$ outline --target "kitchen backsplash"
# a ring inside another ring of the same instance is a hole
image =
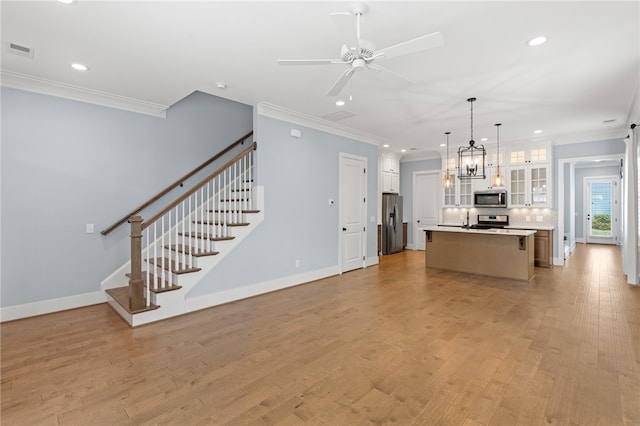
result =
[[[487,215],[508,215],[510,226],[534,227],[537,226],[550,226],[557,227],[557,210],[548,208],[513,208],[509,209],[501,208],[444,208],[442,211],[442,223],[447,224],[463,224],[466,220],[466,213],[469,212],[470,224],[476,224],[478,214]]]

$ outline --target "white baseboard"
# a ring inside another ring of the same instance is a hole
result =
[[[102,291],[96,292],[88,293],[66,297],[35,302],[19,305],[4,307],[0,308],[0,322],[8,321],[40,315],[92,305],[107,302],[106,294]]]
[[[215,293],[185,299],[185,313],[207,308],[230,302],[247,298],[291,287],[303,284],[320,279],[340,274],[340,270],[338,266],[330,267],[295,275],[280,278],[250,285],[239,288],[226,290]]]
[[[375,255],[377,256],[369,257],[367,258],[365,263],[365,267],[373,266],[379,264],[379,256]]]

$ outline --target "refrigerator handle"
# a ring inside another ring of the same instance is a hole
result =
[[[395,234],[396,228],[396,207],[394,204],[393,214],[392,212],[393,224],[393,228]]]

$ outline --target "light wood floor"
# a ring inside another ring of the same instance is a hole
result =
[[[381,258],[380,265],[247,300],[236,302],[131,330],[106,304],[2,324],[2,425],[74,424],[79,425],[156,424],[187,425],[216,424],[351,425],[365,424],[434,425],[640,425],[640,289],[625,285],[617,247],[579,245],[564,268],[536,269],[537,276],[529,283],[424,269],[424,252],[407,252]]]

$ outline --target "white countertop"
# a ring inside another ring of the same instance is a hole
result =
[[[430,225],[418,228],[419,230],[424,231],[452,232],[474,234],[485,234],[527,236],[535,234],[536,230],[510,229],[512,228],[499,229],[495,228],[489,229],[469,229],[463,228],[458,225],[452,226],[446,226]]]
[[[555,228],[554,226],[546,225],[538,225],[532,224],[528,225],[524,224],[526,225],[511,225],[504,228],[507,229],[515,229],[536,230],[554,230]]]

